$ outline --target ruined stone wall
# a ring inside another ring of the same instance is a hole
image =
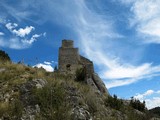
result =
[[[60,73],[69,74],[67,73],[75,75],[76,70],[79,68],[86,68],[86,72],[87,74],[86,78],[86,82],[89,86],[90,85],[96,90],[100,91],[101,94],[105,93],[109,94],[105,86],[105,85],[98,75],[94,73],[94,69],[93,62],[88,59],[84,57],[79,55],[79,53],[78,48],[74,48],[73,41],[71,40],[64,40],[62,41],[62,45],[59,49],[59,55],[58,66],[58,70]]]
[[[77,69],[78,68],[82,67],[86,67],[87,73],[88,74],[92,75],[90,74],[94,73],[93,62],[88,59],[84,57],[79,55],[79,53],[78,48],[74,48],[73,41],[71,40],[63,40],[62,43],[62,47],[59,48],[59,57],[58,68],[61,73],[72,73],[74,74]]]
[[[87,71],[88,72],[86,73],[92,75],[90,74],[94,73],[94,71],[93,62],[86,58],[82,56],[80,56],[80,60],[81,64],[85,66]]]
[[[73,41],[69,40],[68,41],[64,40],[62,42],[62,47],[59,48],[59,63],[58,67],[60,72],[67,73],[73,73],[77,70],[78,64],[80,60],[80,57],[78,52],[78,48],[73,48]]]
[[[73,42],[73,40],[62,40],[62,48],[73,48],[74,47]]]

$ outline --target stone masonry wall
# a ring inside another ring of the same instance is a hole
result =
[[[77,69],[78,68],[82,67],[86,67],[87,69],[87,74],[91,74],[94,73],[94,70],[92,61],[91,61],[88,59],[84,57],[79,55],[79,53],[78,48],[74,48],[73,41],[71,40],[63,40],[62,43],[62,47],[59,48],[59,58],[58,67],[60,72],[63,73],[72,73],[74,74]]]
[[[87,69],[87,74],[88,74],[92,75],[90,74],[94,73],[94,71],[93,62],[86,58],[82,56],[80,56],[80,60],[81,64],[83,64]]]
[[[74,48],[73,41],[71,40],[64,40],[62,41],[62,45],[59,49],[59,55],[58,66],[58,70],[60,73],[69,74],[67,73],[71,74],[75,74],[75,73],[78,68],[82,68],[85,67],[86,69],[87,74],[86,83],[90,85],[96,90],[100,91],[101,94],[105,93],[109,94],[103,82],[99,77],[98,75],[94,73],[94,69],[93,62],[86,58],[80,55],[79,56],[78,48]]]
[[[71,40],[63,40],[62,43],[62,47],[59,48],[59,60],[58,65],[59,63],[58,67],[60,72],[63,73],[69,73],[74,74],[78,66],[77,66],[79,63],[80,59],[79,55],[78,48],[74,48],[73,43],[73,41]]]

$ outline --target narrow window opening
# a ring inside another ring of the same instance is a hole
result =
[[[71,71],[71,65],[69,64],[67,64],[66,67],[67,70],[70,71]]]

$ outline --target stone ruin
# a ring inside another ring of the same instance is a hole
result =
[[[84,67],[85,65],[87,72],[87,74],[91,74],[95,72],[94,71],[93,62],[86,58],[80,55],[79,56],[79,52],[78,48],[74,48],[73,41],[71,40],[64,40],[62,41],[62,45],[59,49],[59,58],[58,67],[60,72],[63,73],[69,73],[74,74],[78,68]]]
[[[98,75],[98,74],[95,73],[94,70],[93,62],[86,58],[80,55],[79,52],[78,48],[74,48],[74,44],[73,40],[62,40],[62,45],[59,49],[58,67],[58,71],[63,74],[72,74],[74,75],[77,69],[85,67],[86,69],[87,78],[86,80],[87,84],[88,84],[99,90],[99,91],[103,93],[107,93],[108,95],[108,92],[105,86],[105,85]]]

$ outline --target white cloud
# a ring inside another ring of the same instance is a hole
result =
[[[12,31],[12,29],[16,28],[18,25],[19,24],[13,23],[8,23],[5,25],[8,30]]]
[[[37,37],[38,39],[41,35],[42,34],[37,35],[39,34],[34,34],[29,40],[27,39],[22,39],[22,43],[31,45],[31,44],[37,40]]]
[[[57,65],[59,63],[56,61],[51,61],[51,63]]]
[[[139,94],[139,93],[135,96],[133,97],[137,99],[138,99],[142,102],[143,101],[147,102],[146,103],[147,108],[150,109],[155,107],[160,106],[160,97],[158,97],[159,91],[149,90],[148,90],[142,94]]]
[[[8,47],[12,49],[24,49],[30,47],[37,39],[38,38],[42,35],[35,34],[37,35],[33,35],[30,39],[22,39],[15,37],[9,39],[9,40],[4,38],[0,38],[0,46],[4,47]]]
[[[3,36],[5,34],[2,32],[0,32],[0,36]]]
[[[21,21],[25,19],[28,20],[30,15],[33,14],[35,14],[31,12],[29,8],[29,10],[25,9],[27,8],[23,2],[21,5],[18,3],[22,3],[20,2],[15,4],[16,5],[10,4],[6,4],[8,3],[1,0],[0,2],[1,8],[7,11],[5,12],[2,10],[0,12],[0,17],[2,18],[6,18],[8,16],[14,17],[17,21]],[[29,4],[29,1],[28,2]]]
[[[158,93],[159,94],[160,94],[160,90],[156,92]]]
[[[153,77],[160,76],[160,66],[150,66],[152,65],[147,63],[145,64],[144,64],[140,66],[114,66],[108,70],[107,70],[103,73],[101,74],[102,78],[107,79],[105,82],[107,87],[108,88],[109,88],[125,85],[131,84],[140,80],[145,79],[149,79]],[[109,78],[112,81],[108,81]]]
[[[27,26],[24,28],[20,28],[17,30],[13,28],[15,28],[19,25],[15,23],[11,24],[13,23],[7,23],[6,26],[7,29],[11,31],[9,32],[11,32],[16,35],[20,37],[25,37],[25,36],[30,34],[32,30],[36,29],[32,26]]]
[[[24,28],[20,28],[19,30],[14,29],[12,32],[16,34],[17,36],[24,37],[29,34],[31,33],[31,31],[35,29],[33,26],[28,26],[30,27],[26,26],[26,28],[22,29]]]
[[[0,46],[5,47],[7,47],[13,49],[24,49],[29,47],[29,45],[27,44],[23,44],[19,38],[14,37],[12,38],[8,39],[10,40],[3,39],[5,38],[0,38]]]
[[[147,90],[145,93],[136,95],[136,96],[133,97],[140,100],[145,98],[144,97],[151,95],[156,92],[152,91],[154,90]]]
[[[53,72],[54,70],[54,68],[50,65],[52,64],[48,64],[48,61],[46,65],[46,62],[43,63],[39,63],[33,66],[34,67],[36,67],[41,68],[41,67],[45,69],[45,70],[49,72]]]
[[[139,80],[140,79],[126,79],[118,80],[120,79],[115,80],[117,79],[111,80],[107,79],[109,80],[106,79],[104,82],[108,90],[109,89],[115,87],[122,86],[126,85],[131,84]],[[104,79],[105,79],[105,78],[104,77]]]
[[[130,23],[132,27],[134,26],[138,34],[142,39],[143,37],[144,42],[149,43],[160,43],[160,13],[160,9],[159,4],[160,6],[160,1],[158,0],[133,0],[130,2],[128,2],[124,0],[119,0],[123,3],[127,3],[126,4],[130,3],[131,9],[129,10],[133,13],[133,17],[132,18],[128,18],[130,19]]]
[[[27,26],[24,28],[15,29],[19,26],[18,25],[17,23],[13,23],[9,22],[10,23],[2,23],[6,25],[5,26],[12,34],[12,36],[8,39],[7,39],[4,37],[3,36],[0,40],[0,44],[1,42],[0,46],[7,47],[14,49],[24,49],[29,47],[36,41],[37,41],[38,38],[42,36],[45,36],[46,34],[45,32],[40,34],[32,34],[31,32],[36,29],[32,26]]]
[[[144,64],[140,66],[122,66],[112,67],[111,69],[104,73],[105,76],[103,77],[110,79],[114,79],[129,78],[136,78],[142,76],[146,74],[149,74],[149,71],[148,71],[151,67],[151,65],[149,64]]]
[[[146,100],[146,105],[148,109],[151,109],[159,106],[160,108],[160,97],[154,97],[151,99],[146,99],[145,102]]]
[[[53,63],[45,61],[44,60],[44,64],[49,65],[51,65]]]

